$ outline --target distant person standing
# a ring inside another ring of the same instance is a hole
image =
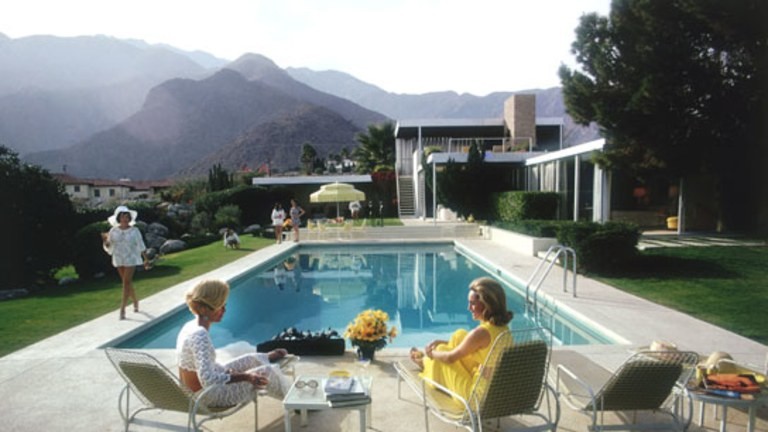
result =
[[[353,201],[349,203],[349,208],[351,215],[351,217],[355,220],[359,219],[360,208],[361,210],[361,205],[359,201]]]
[[[291,204],[290,213],[291,223],[293,227],[294,235],[294,242],[299,242],[299,230],[301,223],[301,218],[306,212],[300,207],[295,199],[291,199]]]
[[[276,241],[279,245],[282,240],[283,225],[285,221],[286,216],[285,212],[282,207],[282,206],[279,202],[275,204],[271,214],[272,223],[275,233]]]
[[[144,264],[145,269],[149,269],[149,262],[145,254],[146,248],[140,231],[134,226],[137,216],[137,212],[125,206],[120,206],[115,209],[114,214],[107,219],[112,227],[109,232],[102,233],[103,248],[112,258],[112,264],[116,268],[122,282],[122,298],[120,310],[120,320],[125,319],[125,309],[129,298],[133,300],[134,312],[139,312],[139,304],[132,281],[136,266]]]

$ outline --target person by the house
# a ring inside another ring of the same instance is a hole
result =
[[[351,201],[349,205],[349,211],[350,209],[351,216],[354,220],[358,219],[361,208],[361,205],[359,201]]]
[[[284,224],[286,220],[286,215],[281,203],[277,202],[274,206],[271,215],[272,224],[275,232],[276,243],[281,243],[283,235]]]
[[[304,209],[300,207],[296,200],[292,198],[291,203],[290,213],[291,223],[293,228],[294,234],[294,242],[299,242],[299,230],[301,223],[301,218],[305,213]]]

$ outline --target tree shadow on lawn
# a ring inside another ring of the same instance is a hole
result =
[[[701,259],[656,255],[638,254],[628,265],[599,272],[599,276],[639,279],[649,278],[660,279],[708,278],[715,279],[737,278],[737,273],[715,262]]]

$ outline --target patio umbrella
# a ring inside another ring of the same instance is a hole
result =
[[[337,218],[340,214],[339,207],[339,202],[360,201],[365,200],[365,195],[363,192],[356,189],[350,184],[336,182],[333,183],[322,185],[320,189],[310,195],[310,202],[315,203],[330,203],[335,202],[337,209]]]

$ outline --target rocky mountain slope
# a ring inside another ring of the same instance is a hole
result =
[[[225,68],[208,78],[201,80],[177,79],[168,81],[151,90],[142,109],[119,124],[67,149],[30,154],[25,159],[56,172],[66,165],[69,173],[82,177],[129,178],[137,180],[163,178],[176,175],[206,172],[210,165],[200,169],[201,159],[206,163],[222,162],[229,169],[271,161],[274,169],[283,170],[297,166],[299,154],[294,154],[294,160],[288,160],[283,151],[268,148],[272,146],[287,146],[292,153],[305,142],[323,147],[317,150],[338,151],[342,146],[351,147],[355,134],[363,129],[335,112],[296,98],[277,88],[260,81],[250,81],[234,70]],[[360,108],[361,114],[356,119],[361,122],[378,122],[385,117]],[[297,135],[294,128],[313,127],[306,133]],[[234,160],[234,155],[249,155],[247,160]],[[308,113],[324,113],[310,118]],[[251,145],[250,149],[232,150]]]
[[[183,77],[200,77],[207,72],[204,67],[189,58],[184,52],[101,36],[63,38],[50,36],[32,36],[13,40],[0,33],[0,133],[0,143],[23,155],[30,152],[64,148],[88,138],[93,134],[112,126],[136,112],[141,106],[149,89],[169,79]]]

